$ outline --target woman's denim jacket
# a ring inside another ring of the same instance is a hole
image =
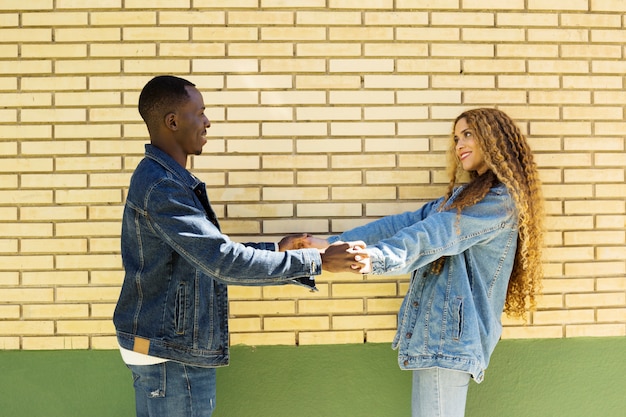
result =
[[[132,177],[123,216],[122,233],[122,255],[125,272],[125,277],[114,315],[118,341],[123,348],[150,355],[198,366],[210,367],[227,365],[229,360],[227,284],[250,285],[280,284],[290,282],[295,278],[310,277],[321,274],[321,259],[318,250],[308,249],[298,251],[276,252],[274,243],[242,244],[233,242],[221,232],[207,198],[205,185],[165,153],[152,145],[146,145],[146,156],[139,164]]]
[[[479,203],[463,209],[459,218],[456,209],[440,211],[441,199],[428,203],[416,211],[386,217],[330,238],[329,242],[364,240],[372,262],[372,274],[402,274],[411,272],[410,285],[398,315],[398,329],[392,346],[399,351],[398,361],[401,369],[417,369],[437,367],[469,372],[478,383],[482,381],[491,355],[501,335],[501,317],[516,251],[518,234],[517,211],[506,188],[499,183]],[[445,260],[442,266],[435,262],[443,256]],[[458,194],[458,188],[452,198]]]

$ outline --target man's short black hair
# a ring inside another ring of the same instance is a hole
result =
[[[196,85],[189,81],[175,76],[167,75],[162,75],[154,78],[145,85],[140,95],[138,103],[138,111],[148,127],[153,126],[167,114],[176,111],[177,108],[189,99],[189,95],[185,87]]]

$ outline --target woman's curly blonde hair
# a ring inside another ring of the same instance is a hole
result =
[[[542,269],[541,254],[543,243],[543,221],[544,211],[540,180],[534,159],[525,137],[512,119],[502,111],[490,108],[481,108],[465,111],[454,120],[453,130],[459,120],[464,119],[483,153],[488,170],[481,176],[475,171],[469,173],[469,182],[465,188],[451,204],[451,208],[455,208],[459,211],[480,201],[495,183],[500,182],[505,185],[513,199],[518,212],[518,244],[506,299],[504,311],[510,316],[524,317],[528,306],[532,311],[536,306],[536,297],[541,291]],[[448,200],[457,184],[467,175],[456,156],[454,139],[450,148],[450,183],[445,199]]]

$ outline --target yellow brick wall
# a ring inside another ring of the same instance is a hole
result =
[[[548,215],[545,294],[527,326],[505,318],[504,338],[547,338],[626,335],[626,153],[625,84],[626,2],[617,0],[63,0],[0,1],[0,349],[53,349],[116,348],[111,317],[123,275],[119,250],[120,217],[129,176],[142,156],[147,133],[135,108],[139,91],[154,74],[173,73],[188,78],[202,90],[213,126],[203,155],[193,159],[191,168],[205,181],[226,232],[238,240],[277,240],[286,233],[305,231],[325,236],[388,214],[413,209],[442,193],[446,183],[444,152],[452,119],[467,107],[498,106],[518,120],[535,150],[545,187]],[[230,287],[232,344],[304,344],[389,342],[394,331],[397,308],[407,288],[407,278],[324,274],[319,281],[320,292],[314,295],[294,286],[256,288]]]

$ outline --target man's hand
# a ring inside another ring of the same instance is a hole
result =
[[[294,250],[298,249],[307,248],[325,249],[330,245],[325,239],[314,237],[313,235],[306,233],[301,234],[294,234],[285,236],[279,243],[279,251]]]
[[[360,241],[356,242],[337,242],[332,245],[328,246],[325,250],[321,252],[322,265],[322,269],[331,272],[341,272],[364,273],[369,272],[370,265],[368,253],[364,251],[365,243]]]

